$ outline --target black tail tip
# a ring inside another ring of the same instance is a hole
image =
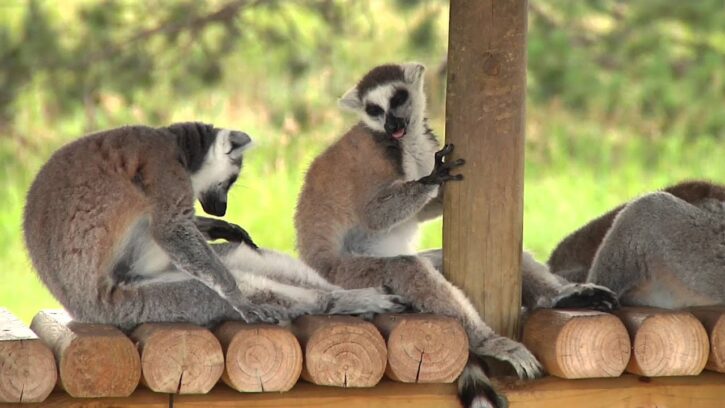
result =
[[[487,375],[487,367],[484,361],[470,353],[468,363],[459,381],[459,398],[464,408],[508,408],[508,401],[503,394],[500,394],[493,388]]]

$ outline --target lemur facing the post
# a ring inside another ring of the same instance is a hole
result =
[[[644,195],[614,209],[587,224],[564,239],[553,252],[549,260],[551,271],[573,282],[589,282],[606,286],[614,291],[623,305],[677,308],[725,304],[725,186],[703,181],[687,181],[666,188],[662,191]]]
[[[42,281],[75,319],[86,322],[109,323],[128,329],[145,322],[190,322],[206,326],[225,319],[272,322],[290,319],[305,313],[370,313],[403,310],[400,299],[371,288],[349,291],[328,283],[306,265],[287,256],[257,248],[243,229],[217,219],[195,217],[194,203],[197,198],[206,212],[218,216],[225,215],[228,191],[241,171],[243,152],[252,139],[246,134],[197,123],[181,123],[161,128],[130,126],[97,133],[72,142],[56,152],[39,172],[28,193],[24,216],[24,236],[30,257]],[[207,244],[206,239],[224,238],[241,244]]]
[[[427,126],[423,73],[425,68],[416,62],[399,65],[384,65],[374,68],[340,99],[341,106],[358,114],[361,121],[313,161],[307,173],[295,216],[298,249],[302,259],[332,282],[348,289],[382,285],[407,300],[416,310],[455,317],[462,323],[469,337],[472,357],[459,382],[460,396],[466,406],[505,405],[505,400],[493,391],[476,356],[492,357],[510,363],[520,377],[533,378],[540,374],[541,368],[537,360],[522,344],[496,334],[483,321],[463,292],[446,280],[441,270],[442,258],[440,249],[417,254],[413,245],[420,222],[442,215],[442,186],[447,182],[460,182],[463,176],[450,173],[464,164],[463,160],[450,161],[446,159],[454,146],[448,145],[440,150],[437,138]],[[599,307],[606,308],[615,305],[613,294],[606,289],[593,285],[571,284],[552,274],[525,252],[522,259],[524,304],[530,307],[551,307],[558,304],[583,306],[598,302]]]

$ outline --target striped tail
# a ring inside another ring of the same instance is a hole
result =
[[[486,365],[480,358],[469,352],[469,357],[467,365],[458,380],[458,396],[464,408],[508,408],[508,402],[504,395],[497,393],[491,384],[486,371]]]

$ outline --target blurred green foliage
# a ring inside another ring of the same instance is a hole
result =
[[[335,100],[374,64],[412,60],[426,63],[430,113],[433,126],[442,137],[448,18],[448,2],[440,0],[312,0],[300,1],[264,0],[120,0],[90,1],[11,0],[0,3],[0,282],[0,306],[6,306],[27,320],[39,308],[55,304],[36,279],[24,250],[20,225],[25,193],[35,173],[56,147],[89,132],[135,122],[159,126],[180,120],[199,120],[248,131],[258,143],[231,198],[228,219],[246,227],[261,245],[294,252],[293,211],[302,176],[310,160],[356,120],[336,109]],[[720,1],[674,2],[665,0],[619,1],[529,0],[527,156],[525,210],[525,244],[543,259],[563,236],[596,215],[636,195],[685,178],[709,178],[723,182],[725,123],[725,9]],[[422,247],[440,246],[440,223],[427,224],[421,242]]]

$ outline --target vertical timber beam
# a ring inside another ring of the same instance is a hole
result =
[[[465,292],[486,322],[497,332],[506,336],[517,337],[521,297],[520,259],[522,244],[524,144],[525,123],[527,0],[451,0],[450,12],[446,114],[446,141],[455,145],[453,156],[466,158],[466,165],[460,169],[465,176],[464,181],[448,183],[445,188],[443,238],[444,270],[448,278]]]

